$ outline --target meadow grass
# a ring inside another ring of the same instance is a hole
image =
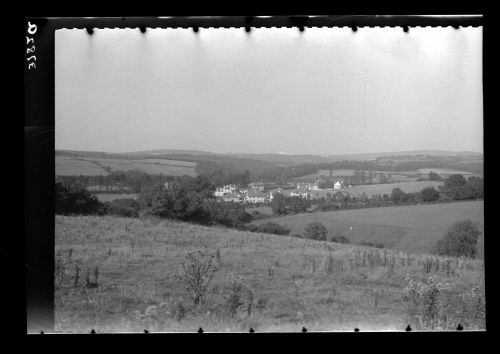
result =
[[[55,250],[57,267],[55,301],[56,330],[67,332],[90,332],[91,328],[99,332],[160,331],[196,331],[200,326],[206,331],[248,331],[250,327],[257,331],[299,331],[303,326],[313,331],[351,331],[356,327],[366,330],[403,330],[407,324],[407,307],[400,298],[405,278],[410,277],[417,281],[425,281],[430,275],[438,281],[450,283],[457,292],[476,286],[483,287],[483,261],[428,256],[403,252],[266,234],[243,232],[231,229],[201,226],[168,220],[139,219],[104,216],[56,216]],[[182,283],[176,275],[188,252],[197,251],[216,256],[218,267],[204,304],[194,305]],[[228,280],[236,277],[252,292],[251,310],[243,306],[235,313],[228,314],[227,292]],[[78,284],[74,284],[78,267]]]

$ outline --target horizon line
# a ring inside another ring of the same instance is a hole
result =
[[[308,155],[324,157],[334,156],[349,155],[385,154],[420,152],[428,152],[435,151],[453,153],[470,153],[483,155],[485,151],[461,150],[429,149],[400,150],[390,151],[360,152],[338,153],[323,154],[305,153],[268,152],[218,152],[207,150],[190,149],[186,148],[185,149],[179,148],[159,148],[157,149],[139,150],[120,152],[114,152],[99,150],[88,150],[66,149],[55,149],[55,152],[63,151],[87,152],[113,154],[130,154],[145,153],[149,152],[170,150],[175,151],[186,151],[206,153],[228,155],[239,155],[243,154],[248,155],[270,155],[295,156],[301,156]]]

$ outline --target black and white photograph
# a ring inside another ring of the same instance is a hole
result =
[[[55,31],[54,73],[55,129],[54,332],[61,333],[197,332],[299,332],[406,331],[485,331],[483,104],[483,27],[447,27],[187,28],[62,28]]]

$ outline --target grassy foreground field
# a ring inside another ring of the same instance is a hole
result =
[[[484,232],[484,201],[467,201],[462,202],[439,204],[401,206],[347,210],[301,214],[256,220],[252,223],[258,224],[269,222],[275,222],[291,229],[291,233],[302,233],[307,224],[318,220],[327,228],[329,237],[343,235],[349,239],[351,243],[358,243],[363,240],[373,242],[381,242],[388,248],[396,248],[410,252],[421,253],[430,253],[437,242],[454,222],[465,219],[469,219],[479,223],[481,232]],[[478,243],[478,253],[481,258],[484,252],[484,238],[482,234]]]
[[[241,232],[229,229],[201,226],[171,221],[157,221],[112,217],[82,217],[56,216],[55,242],[56,260],[55,308],[56,330],[67,332],[89,332],[92,328],[98,332],[151,331],[196,331],[200,326],[206,331],[248,331],[250,327],[257,331],[298,331],[304,326],[311,331],[325,330],[350,331],[357,327],[364,331],[373,330],[403,330],[410,320],[408,309],[401,296],[407,276],[416,281],[425,281],[429,276],[445,285],[449,284],[449,294],[457,295],[476,286],[483,289],[483,261],[424,256],[378,249],[264,234]],[[206,303],[195,307],[182,283],[175,275],[187,253],[196,251],[216,256],[218,270],[208,290]],[[252,295],[244,299],[234,298],[239,287],[227,288],[236,277]],[[462,322],[466,329],[484,328],[484,318],[475,316],[474,321]],[[233,313],[226,310],[236,302],[238,310]],[[449,319],[449,326],[456,326],[458,322]]]

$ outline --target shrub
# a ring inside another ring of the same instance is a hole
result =
[[[464,327],[474,328],[480,328],[484,327],[485,315],[485,307],[484,294],[480,292],[478,287],[473,287],[467,290],[454,290],[450,284],[444,284],[436,282],[430,277],[423,282],[417,282],[408,277],[405,280],[405,285],[401,293],[401,298],[406,307],[406,313],[408,317],[408,321],[413,328],[424,330],[429,329],[455,329],[459,323]]]
[[[430,202],[438,200],[440,195],[439,191],[435,189],[436,188],[430,186],[425,188],[420,191],[420,199],[425,202]]]
[[[465,200],[469,199],[482,198],[484,194],[483,189],[483,178],[477,177],[471,177],[467,181],[462,175],[456,174],[457,175],[452,175],[445,180],[444,184],[441,188],[442,192],[447,195],[451,198],[455,200]]]
[[[261,312],[265,310],[268,305],[269,302],[268,298],[259,298],[257,301],[256,307],[259,312]]]
[[[289,234],[291,230],[276,223],[270,222],[262,224],[261,223],[258,227],[258,232],[265,233],[275,234],[278,235],[287,235]]]
[[[441,176],[438,174],[432,171],[429,174],[428,180],[429,179],[431,181],[441,181],[443,180]]]
[[[406,197],[406,193],[399,188],[395,188],[394,190],[393,188],[391,195],[391,199],[394,203],[399,204],[405,201],[406,201],[407,195]]]
[[[215,264],[213,255],[211,256],[206,255],[199,251],[196,254],[188,253],[183,261],[177,274],[177,276],[182,282],[189,295],[193,299],[194,304],[199,305],[203,303],[208,289],[216,271],[218,270]]]
[[[306,227],[304,231],[304,238],[312,239],[317,240],[326,240],[327,231],[325,226],[319,222],[316,221],[312,223],[309,223]]]
[[[481,233],[479,229],[478,223],[474,223],[470,220],[463,220],[457,222],[450,227],[442,239],[437,242],[435,249],[436,254],[457,257],[463,256],[473,258],[476,256],[477,250],[477,244],[479,236]]]
[[[242,278],[238,278],[230,274],[222,293],[224,300],[225,309],[229,313],[230,317],[234,317],[239,309],[244,309],[249,316],[252,310],[254,296],[253,292],[248,285],[246,285]]]
[[[383,248],[385,247],[383,243],[379,242],[374,242],[363,240],[359,243],[359,245],[364,246],[379,248]]]
[[[240,224],[242,225],[238,225],[237,227],[239,230],[253,232],[259,232],[259,227],[257,225],[251,224],[246,225],[244,224]]]
[[[96,197],[91,195],[86,189],[76,186],[66,186],[61,183],[56,183],[55,188],[55,213],[58,214],[68,215],[73,214],[81,214],[85,215],[90,214],[103,214],[103,204],[98,201]]]
[[[136,200],[127,198],[123,198],[121,199],[116,199],[112,201],[105,203],[106,210],[106,214],[113,215],[128,217],[138,217],[139,213],[140,205]]]
[[[334,237],[329,241],[334,242],[346,244],[349,244],[350,242],[348,238],[342,235],[338,235]]]
[[[439,319],[438,317],[440,310],[440,296],[447,287],[443,284],[434,282],[432,278],[429,277],[425,282],[417,282],[408,277],[405,280],[405,286],[402,291],[401,298],[406,307],[408,320],[413,326],[420,330],[429,329],[434,329],[437,324]]]

